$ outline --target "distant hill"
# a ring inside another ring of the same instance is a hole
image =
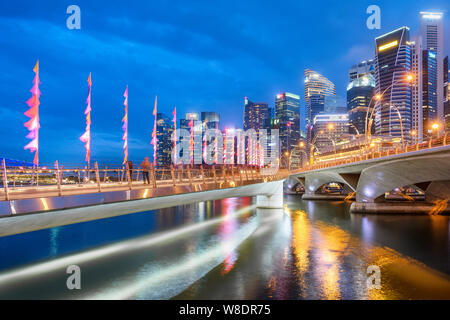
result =
[[[33,163],[19,160],[11,159],[0,157],[0,168],[3,162],[3,159],[5,159],[6,166],[9,167],[32,167],[33,165]]]

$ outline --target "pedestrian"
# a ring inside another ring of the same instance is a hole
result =
[[[133,164],[131,160],[130,161],[129,159],[128,164],[129,173],[131,181],[133,181]]]
[[[145,157],[143,163],[142,161],[141,165],[140,165],[143,171],[143,175],[144,185],[147,181],[147,184],[150,184],[149,176],[150,166],[149,158],[147,157]]]

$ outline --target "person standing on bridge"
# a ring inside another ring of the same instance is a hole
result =
[[[129,173],[131,181],[133,181],[133,164],[131,160],[130,161],[129,159],[128,164]]]
[[[143,177],[144,183],[150,184],[149,177],[150,165],[149,158],[147,157],[145,157],[143,163],[142,161],[141,165],[140,165],[143,171]]]

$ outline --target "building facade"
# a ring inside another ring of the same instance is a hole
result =
[[[421,36],[416,36],[410,41],[411,55],[411,72],[413,77],[411,85],[412,105],[412,111],[411,138],[413,143],[422,142],[423,140],[423,101],[422,103],[423,95],[423,68],[422,61],[423,63],[422,55],[423,51],[422,44],[422,40]]]
[[[376,105],[375,118],[375,131],[377,135],[388,136],[402,138],[406,142],[410,141],[411,124],[412,120],[411,95],[412,88],[410,79],[411,73],[411,52],[409,31],[409,27],[402,27],[393,31],[376,38],[376,93],[380,95],[380,99]]]
[[[275,117],[278,121],[279,135],[282,152],[288,151],[289,152],[297,146],[300,140],[300,96],[286,92],[276,96],[275,105]]]
[[[304,80],[305,92],[306,120],[306,137],[308,144],[312,138],[312,129],[313,125],[312,122],[317,114],[324,112],[325,104],[325,96],[336,96],[336,88],[333,82],[332,82],[324,76],[317,72],[306,68],[304,74],[305,78]]]
[[[354,134],[365,134],[366,130],[366,118],[370,107],[374,106],[373,98],[375,93],[375,78],[369,73],[361,77],[354,78],[347,87],[347,111],[349,115],[349,133]],[[374,127],[372,124],[371,129],[371,133],[374,133]]]
[[[435,52],[430,50],[423,50],[422,53],[422,102],[423,124],[423,137],[426,138],[430,137],[432,132],[432,125],[439,122],[438,114],[437,77],[438,79],[437,66],[437,56]]]
[[[263,102],[254,102],[250,101],[247,97],[245,97],[244,104],[244,122],[243,124],[244,130],[253,129],[258,132],[261,129],[267,129],[270,125],[270,110],[267,103]]]
[[[157,150],[156,162],[158,167],[166,167],[172,165],[172,160],[171,155],[173,147],[172,135],[174,130],[174,126],[171,118],[161,113],[157,113],[156,127],[157,143],[156,152]]]
[[[345,114],[320,114],[315,116],[313,123],[313,133],[314,149],[319,151],[320,153],[324,153],[334,149],[336,145],[344,139],[348,137],[349,125],[349,118],[348,114],[344,113]]]
[[[444,42],[443,12],[420,12],[420,31],[423,43],[423,49],[435,53],[437,78],[436,82],[437,86],[436,90],[437,102],[437,109],[436,111],[437,119],[440,123],[444,123],[444,109],[443,105],[444,101],[443,87],[444,89],[443,78]]]

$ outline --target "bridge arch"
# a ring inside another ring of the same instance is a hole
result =
[[[308,174],[306,174],[305,179],[305,194],[315,194],[319,188],[326,184],[335,182],[336,183],[341,183],[348,186],[352,191],[355,191],[355,186],[340,174],[335,172],[328,171],[324,172],[315,172]]]
[[[420,156],[412,158],[393,160],[371,166],[362,170],[356,189],[356,202],[374,202],[384,194],[398,187],[420,183],[427,181],[441,181],[450,180],[450,167],[447,155],[438,155]]]

